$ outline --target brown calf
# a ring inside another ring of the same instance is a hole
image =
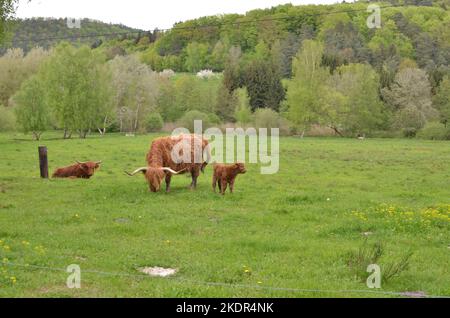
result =
[[[238,163],[230,165],[218,164],[214,165],[213,184],[213,188],[215,193],[217,184],[222,195],[225,195],[228,183],[230,186],[230,192],[233,193],[234,189],[235,180],[238,174],[246,174],[246,169],[244,163]]]
[[[52,175],[53,178],[80,178],[87,179],[91,178],[94,174],[96,170],[100,168],[101,161],[97,162],[77,162],[77,163],[71,166],[66,167],[62,168],[58,168]]]

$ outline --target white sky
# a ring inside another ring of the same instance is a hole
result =
[[[269,8],[280,4],[291,3],[295,5],[306,4],[331,4],[343,1],[335,0],[160,0],[156,1],[148,0],[30,0],[20,0],[17,16],[21,18],[42,17],[56,17],[89,18],[106,22],[119,23],[132,27],[148,30],[156,28],[164,29],[172,27],[174,23],[204,16],[228,13],[244,13],[250,10],[260,8]]]

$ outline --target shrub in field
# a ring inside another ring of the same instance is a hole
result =
[[[248,92],[246,88],[240,88],[234,91],[235,96],[237,96],[237,104],[234,116],[238,123],[244,125],[244,126],[250,123],[252,119],[252,113],[250,105],[250,98],[248,94]]]
[[[357,251],[353,251],[349,252],[347,259],[347,264],[356,276],[363,278],[366,276],[366,271],[367,267],[371,264],[377,264],[383,253],[383,247],[380,241],[369,247],[366,239],[363,244],[359,247]]]
[[[337,135],[335,131],[331,128],[327,126],[317,125],[311,125],[308,130],[305,131],[305,135],[309,137],[333,137]]]
[[[151,113],[147,118],[146,124],[146,128],[148,132],[156,132],[161,131],[164,125],[164,122],[160,114],[158,113]]]
[[[166,69],[159,73],[159,74],[161,77],[169,79],[170,78],[171,78],[177,74],[171,69]]]
[[[402,130],[404,137],[410,138],[415,137],[417,133],[421,128],[425,126],[427,120],[423,113],[418,110],[415,106],[408,106],[403,109],[399,110],[394,117],[394,127]]]
[[[216,98],[219,85],[220,85],[220,79],[203,80],[191,75],[181,74],[170,80],[160,77],[159,83],[160,85],[160,92],[157,101],[157,107],[165,122],[174,122],[180,119],[185,112],[195,110],[205,113],[209,113],[214,111]]]
[[[208,121],[210,125],[214,125],[217,126],[221,124],[221,120],[218,115],[217,115],[213,113],[209,113],[208,116]]]
[[[408,251],[398,260],[390,261],[386,262],[381,259],[385,252],[385,248],[383,242],[377,242],[372,245],[369,245],[366,238],[363,244],[359,247],[357,251],[353,251],[348,254],[347,264],[355,276],[359,277],[362,281],[366,280],[368,276],[367,269],[369,265],[374,264],[380,265],[382,274],[381,276],[382,282],[386,283],[393,278],[400,275],[403,272],[408,269],[413,252]]]
[[[446,127],[444,124],[437,122],[431,122],[426,124],[424,128],[423,128],[417,133],[417,137],[421,139],[440,140],[450,140],[450,127]]]
[[[267,128],[269,133],[271,128],[279,128],[280,135],[291,135],[295,133],[295,129],[290,121],[280,116],[280,114],[276,112],[271,109],[265,108],[267,109],[259,109],[253,114],[254,120],[255,128],[259,129],[260,128]]]
[[[287,119],[281,116],[280,117],[279,123],[280,135],[283,136],[288,136],[295,135],[297,132],[297,130],[292,123]]]
[[[236,91],[232,92],[228,89],[223,82],[217,91],[217,94],[215,106],[215,113],[219,115],[222,120],[226,122],[234,122],[236,113],[234,113],[238,103],[238,97]]]
[[[16,119],[14,114],[12,110],[0,105],[0,132],[13,131],[15,130],[15,125]]]
[[[201,70],[195,75],[199,78],[203,79],[207,79],[215,77],[217,75],[211,70]]]
[[[270,109],[258,109],[254,114],[254,119],[256,128],[279,128],[280,121],[280,117],[278,113]]]
[[[194,121],[199,120],[201,120],[203,124],[203,129],[210,127],[215,123],[211,123],[211,114],[207,114],[199,111],[194,110],[188,112],[177,122],[178,126],[178,127],[182,127],[188,129],[192,132],[194,132]]]

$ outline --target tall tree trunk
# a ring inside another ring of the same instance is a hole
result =
[[[333,129],[333,131],[341,137],[344,137],[342,133],[338,130],[338,128],[334,126],[330,126],[331,129]]]
[[[138,121],[139,115],[140,105],[139,103],[135,114],[135,118],[134,129],[133,133],[136,133],[138,126]]]
[[[105,118],[103,124],[103,135],[105,135],[107,130],[108,116],[105,116]]]
[[[79,136],[81,139],[85,139],[87,135],[88,131],[86,130],[79,130]]]
[[[104,136],[106,133],[106,129],[108,116],[105,116],[103,123],[103,127],[98,129],[101,135]]]
[[[72,133],[72,131],[69,131],[66,127],[64,130],[64,137],[62,138],[67,139],[71,139]]]

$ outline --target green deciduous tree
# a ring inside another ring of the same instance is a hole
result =
[[[325,48],[324,61],[328,67],[329,66],[332,71],[338,66],[343,64],[354,63],[368,60],[368,49],[364,47],[364,41],[362,36],[351,22],[346,23],[340,22],[333,28],[324,31],[324,38]]]
[[[110,113],[108,108],[111,106],[108,76],[103,65],[104,61],[104,57],[86,46],[75,48],[69,44],[63,43],[56,48],[54,54],[45,65],[43,69],[46,86],[46,94],[49,106],[53,109],[59,126],[65,130],[65,137],[70,136],[70,132],[74,131],[78,132],[81,138],[85,138],[89,132],[103,126],[106,114]]]
[[[395,80],[390,89],[385,87],[382,91],[383,97],[390,106],[394,114],[393,123],[394,127],[402,129],[406,132],[413,132],[418,130],[424,126],[428,120],[432,120],[437,118],[437,111],[432,107],[431,88],[426,72],[420,69],[406,68],[397,73]]]
[[[211,68],[215,71],[223,71],[225,67],[227,61],[229,49],[230,49],[230,45],[228,39],[225,38],[218,41],[214,46],[211,56],[210,65],[211,63]]]
[[[145,122],[148,114],[157,108],[157,100],[159,92],[159,76],[146,65],[140,62],[138,58],[132,54],[128,56],[118,56],[113,60],[108,62],[112,73],[112,84],[114,92],[113,97],[113,104],[118,114],[121,131],[134,133],[140,130],[145,131]]]
[[[433,100],[433,103],[435,107],[439,112],[441,122],[447,126],[450,121],[450,75],[446,75],[442,80],[435,96]]]
[[[14,131],[16,127],[16,118],[14,113],[11,108],[7,108],[1,105],[0,106],[0,132],[10,131]]]
[[[15,109],[18,123],[22,128],[25,133],[31,132],[36,140],[40,139],[42,133],[49,127],[50,121],[50,111],[45,96],[46,88],[43,84],[42,78],[36,75],[35,75],[23,83],[18,93],[12,98],[17,105]]]
[[[293,79],[289,82],[287,92],[288,118],[295,124],[305,129],[312,124],[320,123],[323,119],[323,113],[326,112],[324,100],[327,90],[324,85],[329,75],[328,70],[321,66],[324,49],[323,45],[313,40],[307,40],[303,42],[302,48],[293,60]]]
[[[192,72],[197,72],[208,67],[209,52],[209,48],[208,44],[193,42],[187,45],[186,50],[186,54],[185,67],[187,71]]]
[[[34,74],[36,74],[40,66],[45,60],[49,56],[49,52],[44,50],[41,48],[33,48],[26,56],[21,49],[9,49],[4,56],[0,57],[0,103],[8,107],[9,100],[18,90],[21,86],[22,82]]]
[[[393,45],[398,49],[399,54],[403,57],[412,57],[414,52],[413,44],[410,42],[412,41],[400,32],[399,33],[394,21],[388,20],[381,28],[377,29],[374,36],[373,36],[368,44],[368,46],[372,51],[376,51],[382,48],[387,48]]]
[[[16,5],[18,2],[18,0],[1,0],[0,3],[0,43],[2,43],[4,39],[7,29],[7,24],[9,19],[11,19],[16,9]]]
[[[336,90],[345,97],[345,103],[339,112],[338,117],[339,124],[345,132],[352,134],[364,134],[380,127],[386,118],[384,111],[384,106],[379,97],[379,77],[369,64],[350,64],[339,67],[331,78],[330,83],[331,88]]]
[[[250,103],[253,111],[259,108],[270,108],[276,111],[278,110],[281,102],[285,97],[285,91],[281,81],[281,69],[276,58],[273,57],[274,52],[271,52],[265,43],[261,42],[257,45],[254,53],[248,57],[249,61],[246,64],[243,70],[243,85],[247,87],[248,93],[250,97]]]
[[[161,114],[166,122],[173,122],[179,119],[186,112],[192,110],[197,110],[206,113],[210,113],[215,111],[217,96],[221,82],[221,77],[216,77],[205,79],[199,78],[190,74],[183,74],[171,79],[160,78],[159,81],[161,89],[158,98],[158,110]]]

